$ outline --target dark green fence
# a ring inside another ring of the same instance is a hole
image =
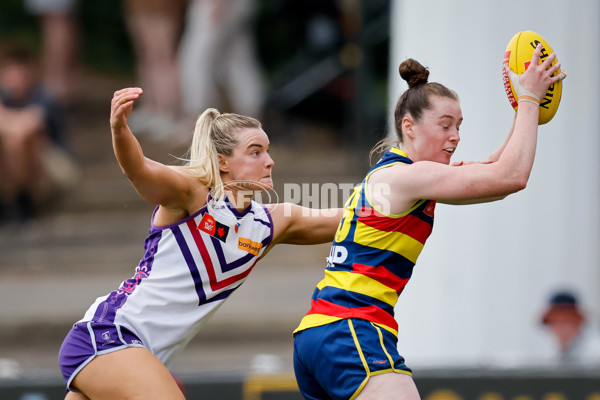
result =
[[[430,371],[418,373],[415,379],[423,400],[600,400],[600,371],[573,371],[561,372],[512,370],[508,371],[456,371],[452,374]],[[298,390],[293,375],[264,375],[206,374],[198,375],[181,376],[185,388],[186,398],[190,400],[303,400]],[[62,382],[58,379],[29,378],[17,380],[0,380],[0,400],[63,400],[65,394]]]

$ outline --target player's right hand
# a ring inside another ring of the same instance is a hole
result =
[[[505,69],[517,97],[517,101],[530,101],[538,105],[549,87],[556,82],[565,78],[566,74],[563,72],[554,75],[560,68],[560,63],[558,62],[551,66],[556,57],[554,53],[549,56],[539,65],[540,54],[542,49],[542,45],[540,42],[532,55],[532,59],[526,71],[522,74],[518,75],[506,64]]]
[[[143,94],[143,90],[139,87],[123,88],[115,92],[112,99],[111,104],[110,123],[111,129],[116,129],[121,128],[127,124],[127,120],[132,110],[134,102]]]

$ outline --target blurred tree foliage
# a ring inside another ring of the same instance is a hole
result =
[[[257,49],[266,74],[269,79],[300,53],[307,50],[306,24],[311,14],[322,13],[334,19],[339,17],[337,10],[332,6],[333,2],[318,0],[257,0],[257,10],[254,28],[257,38]],[[135,73],[135,57],[123,18],[123,0],[84,1],[79,0],[77,15],[80,27],[81,41],[80,56],[84,66],[90,71],[109,74],[128,75]],[[0,12],[0,49],[15,44],[25,46],[31,50],[39,51],[41,39],[38,21],[26,11],[23,4],[25,0],[2,0],[2,12]],[[384,75],[387,71],[387,47],[382,51],[378,51],[375,58],[377,75]]]
[[[119,0],[86,1],[80,0],[80,17],[83,34],[83,61],[88,65],[108,73],[125,74],[135,74],[135,57],[123,18],[123,2]]]
[[[77,12],[81,42],[80,57],[84,67],[92,72],[125,75],[133,74],[135,69],[135,59],[123,20],[122,0],[104,0],[102,1],[80,1]],[[29,14],[24,7],[24,0],[2,0],[2,11],[0,15],[0,45],[4,48],[13,45],[18,45],[39,52],[41,44],[41,35],[38,22],[35,16]]]
[[[331,122],[343,130],[346,137],[369,138],[363,133],[375,126],[384,126],[386,117],[389,38],[389,0],[363,0],[355,3],[355,13],[342,10],[335,0],[256,0],[257,6],[253,28],[255,33],[257,50],[263,72],[269,86],[270,94],[281,111]],[[85,71],[95,74],[129,78],[136,75],[136,59],[124,20],[123,0],[78,0],[77,18],[80,30],[80,61]],[[14,44],[25,46],[39,55],[42,39],[38,20],[25,9],[23,0],[1,0],[0,25],[0,50]],[[277,100],[278,95],[293,97],[284,89],[297,78],[304,79],[304,88],[311,88],[298,102],[283,106],[286,102]],[[325,82],[314,84],[310,76],[304,76],[309,70],[321,75],[320,63],[328,60],[335,65],[336,73]]]
[[[2,12],[0,14],[0,37],[2,48],[15,44],[26,46],[30,48],[37,46],[38,38],[37,26],[35,18],[27,14],[23,5],[23,0],[3,0]]]

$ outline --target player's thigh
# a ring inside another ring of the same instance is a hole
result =
[[[66,394],[65,400],[90,400],[89,398],[81,393],[74,392],[70,392]]]
[[[411,376],[403,374],[391,372],[370,377],[366,385],[355,400],[421,400],[415,384]]]
[[[120,398],[149,400],[154,399],[168,399],[185,400],[184,396],[170,372],[148,349],[136,347],[132,347],[97,356],[77,374],[71,385],[90,398],[96,400],[111,400]]]

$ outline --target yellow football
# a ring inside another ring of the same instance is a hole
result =
[[[504,64],[509,66],[515,73],[522,74],[529,66],[534,51],[540,42],[543,46],[539,62],[542,63],[547,57],[553,53],[553,50],[544,38],[535,32],[531,31],[522,31],[513,36],[506,48],[504,59]],[[562,81],[558,81],[548,88],[547,92],[540,102],[539,125],[544,124],[550,121],[556,113],[560,103],[562,92]],[[505,71],[503,69],[503,77],[505,90],[509,101],[515,112],[518,108],[518,99]],[[552,65],[559,61],[555,58]]]

